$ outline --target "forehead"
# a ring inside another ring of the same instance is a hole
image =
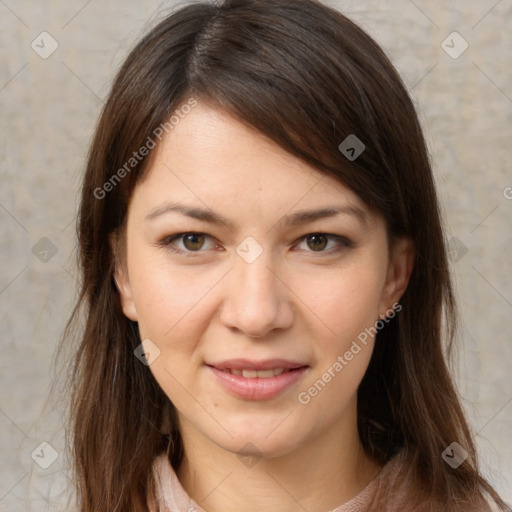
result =
[[[135,189],[133,201],[135,207],[156,208],[161,202],[184,201],[193,205],[213,208],[242,215],[256,215],[260,217],[282,216],[290,211],[321,207],[327,205],[351,206],[366,211],[370,218],[371,213],[359,197],[334,177],[318,170],[286,151],[264,135],[238,121],[223,111],[198,103],[162,140],[154,150],[146,177]]]

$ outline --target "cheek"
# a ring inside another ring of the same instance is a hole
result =
[[[302,281],[301,295],[308,298],[307,304],[311,310],[322,322],[317,332],[312,334],[318,363],[298,397],[299,402],[304,408],[304,412],[316,418],[320,424],[329,424],[343,412],[350,402],[355,400],[357,389],[367,369],[373,350],[373,329],[378,318],[385,273],[383,265],[379,263],[377,258],[367,259],[362,258],[353,264],[321,278],[318,273],[315,279],[310,278]],[[316,291],[305,295],[307,289]]]
[[[340,417],[351,403],[355,403],[358,386],[363,378],[371,358],[374,342],[372,330],[378,318],[382,281],[378,272],[361,272],[348,275],[340,275],[325,280],[323,288],[311,295],[308,304],[321,321],[317,331],[312,333],[317,363],[303,387],[299,390],[298,401],[307,417],[314,417],[317,425],[328,425]]]
[[[139,327],[142,336],[153,338],[161,344],[168,346],[174,344],[179,340],[179,347],[183,348],[189,345],[188,340],[193,338],[193,333],[201,328],[201,319],[204,315],[205,297],[219,279],[209,273],[203,272],[199,278],[197,268],[191,272],[182,269],[178,269],[167,262],[162,255],[152,256],[141,259],[144,263],[138,267],[134,262],[132,276],[132,289],[137,311]]]
[[[374,325],[378,319],[383,283],[383,274],[378,265],[359,266],[345,269],[335,273],[316,274],[315,276],[302,277],[297,287],[297,295],[304,297],[303,301],[310,311],[308,315],[314,314],[323,325],[322,332],[326,334],[315,337],[320,343],[323,339],[322,349],[331,352],[338,352],[350,345],[351,341],[367,328]]]
[[[137,309],[138,325],[141,339],[150,339],[159,349],[159,356],[152,363],[149,368],[155,379],[168,397],[179,410],[190,411],[190,393],[196,396],[193,377],[201,364],[200,353],[198,348],[211,315],[211,305],[208,301],[208,292],[218,280],[206,274],[197,279],[197,268],[195,279],[191,273],[178,270],[167,262],[153,257],[144,259],[144,264],[133,270],[133,282],[132,286]]]

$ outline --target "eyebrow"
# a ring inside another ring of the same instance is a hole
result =
[[[334,205],[317,209],[309,210],[303,210],[289,214],[283,216],[276,224],[291,226],[289,227],[314,221],[325,218],[330,218],[339,215],[345,215],[355,217],[363,226],[368,226],[368,214],[362,209],[352,205]],[[149,221],[166,214],[173,213],[179,213],[188,217],[218,225],[222,224],[233,230],[233,224],[226,218],[210,209],[197,208],[174,202],[175,203],[166,203],[152,210],[145,216],[145,220]]]

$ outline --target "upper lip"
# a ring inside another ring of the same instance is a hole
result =
[[[271,359],[259,361],[254,361],[239,358],[213,363],[208,364],[220,370],[236,369],[237,370],[250,370],[261,371],[279,368],[288,369],[294,369],[309,366],[300,362],[291,361],[283,359]]]

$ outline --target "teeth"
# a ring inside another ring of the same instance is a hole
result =
[[[239,370],[231,369],[230,371],[233,375],[237,375],[242,376],[245,378],[270,378],[274,376],[277,376],[281,374],[285,371],[283,368],[275,368],[277,369],[262,370],[260,371],[244,369],[245,370]]]
[[[243,376],[245,378],[270,378],[281,374],[286,371],[290,371],[288,369],[280,368],[274,368],[276,369],[263,370],[259,371],[247,369],[240,370],[238,369],[223,369],[224,372],[239,376]]]

